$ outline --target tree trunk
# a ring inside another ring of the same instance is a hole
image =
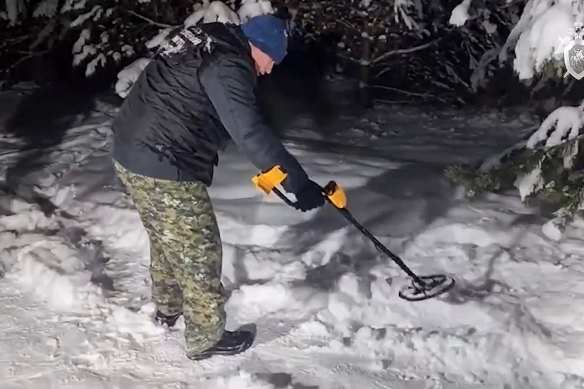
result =
[[[367,108],[372,106],[372,100],[369,86],[370,76],[371,44],[371,40],[368,36],[364,37],[362,54],[361,56],[359,76],[359,101],[362,106]]]

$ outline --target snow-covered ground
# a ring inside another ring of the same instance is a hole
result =
[[[116,109],[103,103],[83,118],[76,120],[46,157],[50,162],[22,176],[17,192],[0,194],[0,261],[3,277],[0,281],[0,388],[404,388],[584,389],[584,225],[572,225],[559,241],[549,240],[540,229],[545,220],[521,204],[517,193],[491,195],[470,204],[441,174],[448,163],[477,161],[508,146],[536,124],[525,115],[453,111],[431,111],[403,106],[381,107],[360,116],[342,110],[328,131],[318,131],[308,115],[300,115],[290,124],[286,144],[317,182],[324,184],[333,179],[345,187],[353,215],[420,274],[447,273],[457,278],[457,287],[447,295],[415,304],[400,299],[396,293],[408,279],[329,206],[307,214],[292,210],[273,197],[266,198],[252,186],[250,178],[258,172],[234,148],[223,154],[211,192],[224,244],[224,284],[232,292],[228,304],[229,330],[242,325],[256,325],[256,344],[245,354],[193,363],[183,355],[182,320],[174,331],[152,324],[153,306],[149,303],[148,246],[138,215],[114,178],[110,157],[111,135],[106,122]],[[22,158],[19,141],[9,135],[0,138],[3,168]],[[3,96],[3,110],[11,97]]]

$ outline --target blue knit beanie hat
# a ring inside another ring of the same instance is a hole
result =
[[[241,26],[244,33],[250,42],[273,59],[275,63],[279,64],[283,59],[286,54],[287,46],[287,41],[286,30],[283,22],[278,18],[270,14],[263,14],[252,18],[245,24]]]

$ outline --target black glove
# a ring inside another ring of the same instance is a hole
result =
[[[324,205],[325,199],[324,195],[321,188],[318,184],[311,180],[309,180],[307,184],[296,194],[297,202],[298,209],[304,212]]]

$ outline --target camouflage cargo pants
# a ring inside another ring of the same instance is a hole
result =
[[[152,299],[163,314],[171,315],[182,311],[185,319],[185,335],[187,354],[194,355],[214,345],[220,338],[224,330],[225,318],[224,308],[226,297],[220,280],[222,256],[220,235],[210,199],[204,184],[196,181],[184,182],[156,179],[132,173],[114,161],[114,165],[118,175],[134,202],[149,237],[151,258],[150,271],[152,283]]]

